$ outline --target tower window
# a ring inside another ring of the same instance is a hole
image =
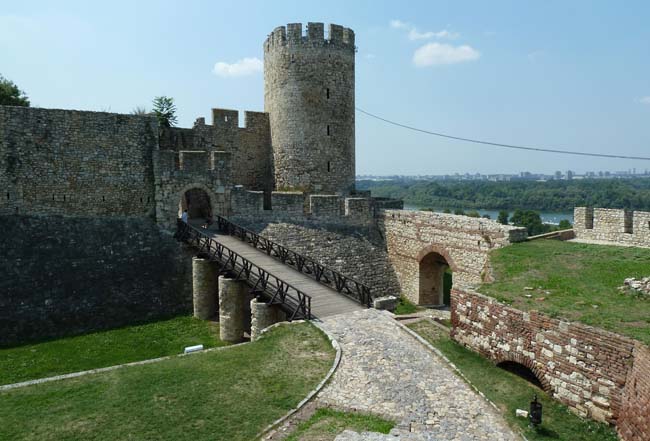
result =
[[[327,136],[330,136],[330,125],[327,125]]]
[[[326,98],[329,99],[330,99],[330,90],[328,87],[326,90]]]
[[[331,161],[328,161],[327,164],[327,171],[330,172],[331,172]]]

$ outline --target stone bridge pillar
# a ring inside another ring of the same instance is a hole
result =
[[[247,316],[247,309],[248,290],[245,282],[223,276],[218,277],[220,336],[221,340],[228,342],[239,342],[243,341],[246,328],[246,323],[249,319]]]
[[[285,321],[286,319],[286,313],[277,305],[269,305],[254,298],[250,303],[251,317],[252,321],[251,326],[251,340],[256,340],[259,336],[262,330],[278,322]]]
[[[217,271],[216,263],[208,259],[197,257],[193,257],[192,262],[193,298],[193,311],[194,317],[205,320],[215,317],[217,310],[218,284]]]

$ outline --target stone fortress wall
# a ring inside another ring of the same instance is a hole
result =
[[[154,188],[153,151],[157,148],[158,126],[154,117],[62,110],[0,106],[0,186],[3,190],[0,206],[0,215],[17,215],[136,216],[151,216],[155,206]]]
[[[0,293],[0,345],[14,344],[20,341],[82,332],[174,315],[191,308],[191,272],[186,253],[173,239],[167,228],[175,223],[183,192],[190,188],[204,188],[216,210],[227,210],[230,154],[226,152],[160,150],[158,124],[154,117],[79,111],[0,106],[0,224],[0,241],[3,253],[0,257]]]
[[[650,392],[647,370],[650,366],[650,348],[640,342],[600,329],[579,323],[565,322],[535,311],[525,312],[500,303],[496,299],[479,294],[468,289],[452,289],[452,312],[453,338],[460,343],[476,351],[496,363],[511,361],[524,365],[534,372],[547,392],[568,406],[579,415],[601,421],[616,424],[623,440],[647,440],[649,426],[648,411]]]
[[[436,298],[439,293],[427,292],[428,281],[423,279],[424,275],[436,270],[437,266],[449,267],[453,273],[453,286],[468,286],[477,285],[491,277],[489,266],[489,252],[494,249],[525,240],[527,236],[525,228],[502,225],[492,220],[447,214],[428,212],[385,209],[381,211],[378,218],[378,226],[384,238],[392,266],[395,270],[401,286],[401,292],[416,304],[441,304]],[[434,260],[428,263],[429,256],[435,256]]]
[[[577,239],[601,241],[617,244],[650,247],[650,212],[636,211],[621,209],[614,209],[583,207],[575,207],[574,212],[574,231]]]
[[[265,111],[269,114],[273,154],[274,173],[276,188],[280,190],[299,190],[327,194],[347,194],[355,188],[355,50],[354,31],[335,24],[329,25],[328,39],[324,37],[324,23],[308,23],[305,36],[299,22],[275,28],[264,44]]]

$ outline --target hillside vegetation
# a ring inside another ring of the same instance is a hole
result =
[[[457,208],[500,209],[528,209],[550,211],[564,211],[571,210],[576,206],[588,206],[612,208],[625,208],[650,211],[650,179],[627,179],[556,181],[539,182],[533,181],[489,182],[485,181],[416,181],[408,179],[384,181],[358,181],[356,185],[358,190],[371,190],[373,196],[398,198],[404,200],[406,204],[421,207],[450,208],[452,211]]]

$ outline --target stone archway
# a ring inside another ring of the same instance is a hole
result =
[[[426,247],[419,252],[417,257],[418,265],[418,291],[417,302],[419,305],[438,306],[449,306],[449,295],[445,296],[445,291],[448,294],[451,288],[451,272],[456,269],[454,264],[447,252],[443,249],[434,245],[431,245]]]
[[[192,194],[199,195],[199,200],[204,199],[203,209],[201,203],[198,204],[198,212],[193,213],[196,217],[207,214],[218,215],[224,215],[223,211],[223,196],[220,200],[214,191],[204,184],[198,183],[191,183],[170,191],[167,197],[163,199],[164,203],[159,203],[157,215],[158,222],[170,228],[175,228],[177,219],[179,218],[183,210],[190,208],[187,203],[186,193],[190,192],[190,201]],[[205,206],[210,206],[210,211],[205,211]]]
[[[500,367],[525,379],[531,383],[539,387],[547,393],[549,394],[553,394],[553,389],[543,373],[532,361],[518,354],[514,354],[504,354],[496,359],[494,362],[496,366]]]
[[[213,218],[213,208],[209,196],[205,190],[194,187],[196,188],[191,188],[185,191],[179,201],[179,211],[178,216],[180,217],[183,212],[187,210],[189,220],[198,220],[205,221]]]

